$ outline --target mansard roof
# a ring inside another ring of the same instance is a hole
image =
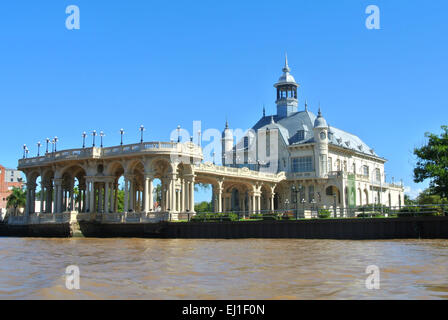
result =
[[[309,110],[304,110],[295,113],[287,117],[280,117],[276,115],[262,117],[252,128],[254,130],[270,128],[271,129],[278,128],[284,140],[287,145],[295,145],[311,143],[315,142],[313,129],[317,116]],[[374,150],[365,143],[357,136],[337,128],[328,126],[328,133],[329,143],[338,146],[368,155],[378,157]],[[303,130],[303,135],[297,133]]]

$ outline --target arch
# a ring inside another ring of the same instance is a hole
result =
[[[363,204],[363,194],[361,189],[359,187],[358,190],[358,194],[359,202],[359,206],[362,206]]]
[[[364,199],[364,201],[363,201],[365,204],[366,205],[370,204],[369,203],[369,196],[367,188],[366,190],[365,188],[363,193]]]
[[[341,193],[338,187],[334,185],[330,185],[325,188],[325,203],[327,203],[329,205],[334,207],[336,203],[336,206],[341,204],[342,199],[341,198]]]

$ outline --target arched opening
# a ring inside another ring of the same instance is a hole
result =
[[[63,171],[62,176],[61,189],[62,198],[60,196],[61,202],[58,209],[62,212],[85,212],[87,203],[86,198],[85,178],[86,174],[85,170],[79,166],[71,166]]]
[[[325,203],[333,207],[338,207],[336,206],[341,205],[341,193],[339,189],[335,186],[328,186],[325,191],[326,199]]]
[[[42,209],[44,213],[50,213],[55,212],[54,203],[55,194],[54,191],[54,171],[52,170],[47,170],[42,174],[41,185],[41,193],[40,197],[42,201],[43,199],[43,204],[41,204]]]
[[[112,186],[111,190],[109,207],[108,213],[113,213],[124,212],[124,206],[125,192],[124,190],[125,186],[124,169],[123,165],[119,162],[114,162],[109,165],[106,171],[108,175],[113,177]]]

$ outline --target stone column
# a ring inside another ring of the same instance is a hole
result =
[[[105,207],[104,211],[107,215],[109,213],[110,205],[110,184],[111,183],[107,182],[105,184]]]
[[[70,211],[74,211],[74,187],[73,184],[70,188]]]
[[[170,208],[170,211],[175,211],[176,204],[175,189],[176,174],[172,174],[170,178],[169,191],[169,196],[170,200],[169,204]]]
[[[257,207],[256,196],[254,192],[252,195],[252,207],[254,214],[257,211]]]
[[[261,194],[258,194],[257,197],[257,208],[260,213],[261,210]]]
[[[147,213],[149,210],[149,197],[150,199],[149,190],[150,189],[149,186],[150,180],[151,180],[149,176],[145,175],[145,181],[143,189],[143,200],[144,198],[143,212]]]
[[[40,213],[43,213],[44,211],[44,195],[45,187],[43,183],[41,181],[41,186],[40,203]]]
[[[89,212],[91,213],[95,212],[95,185],[94,181],[90,181],[89,186],[90,184],[89,193]]]
[[[249,214],[253,213],[252,210],[253,210],[252,207],[253,209],[252,202],[252,195],[253,194],[249,193],[248,198],[248,208],[249,212],[248,212]]]
[[[129,182],[128,178],[125,177],[124,182],[124,212],[128,212],[129,208],[129,193],[128,188]]]
[[[195,213],[194,204],[195,204],[194,197],[194,184],[195,178],[196,177],[192,176],[190,182],[190,190],[189,203],[190,207],[189,209],[190,213]]]
[[[185,208],[186,208],[185,203],[186,199],[185,194],[185,180],[186,179],[182,178],[181,183],[181,199],[180,204],[181,202],[180,210],[181,212],[185,212],[186,211]]]
[[[154,191],[153,184],[153,176],[148,182],[148,197],[149,207],[149,211],[154,211],[154,202],[153,195]]]
[[[114,212],[118,212],[118,190],[119,186],[117,182],[115,182],[114,185],[114,195],[113,210]]]
[[[58,213],[62,212],[62,192],[63,194],[62,185],[62,179],[54,179],[55,188],[54,197],[55,198],[54,205],[53,213]]]

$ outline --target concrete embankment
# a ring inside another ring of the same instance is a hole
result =
[[[248,238],[284,238],[317,239],[391,239],[419,238],[436,239],[448,238],[448,217],[410,217],[402,218],[330,219],[314,220],[284,221],[223,222],[195,222],[185,223],[181,222],[147,223],[126,223],[120,224],[112,223],[87,222],[56,224],[43,224],[23,226],[16,226],[0,225],[0,236],[57,237],[74,237],[78,236],[93,237],[129,237],[152,238],[220,238],[225,239]]]

